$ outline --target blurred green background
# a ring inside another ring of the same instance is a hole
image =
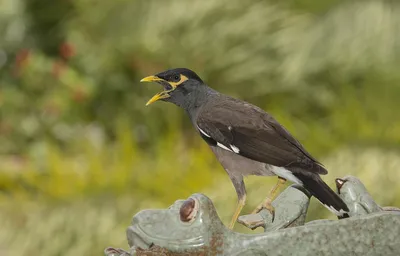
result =
[[[382,205],[400,205],[400,155],[400,5],[393,1],[294,0],[268,1],[221,0],[217,1],[57,0],[0,0],[0,255],[100,255],[106,246],[127,247],[125,231],[134,213],[145,208],[167,207],[177,199],[199,192],[207,194],[214,202],[223,221],[228,223],[236,204],[236,195],[228,177],[216,161],[207,146],[195,132],[184,112],[171,104],[158,103],[145,108],[146,101],[161,88],[156,85],[138,84],[141,78],[173,67],[186,67],[195,70],[212,88],[258,105],[272,114],[302,142],[308,150],[325,164],[330,172],[324,179],[332,186],[334,178],[350,174],[358,176],[366,185],[375,199]],[[242,213],[248,213],[265,197],[277,178],[247,178],[248,204]],[[335,218],[313,199],[308,218]],[[237,224],[236,231],[246,231]]]

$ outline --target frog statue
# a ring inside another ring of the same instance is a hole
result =
[[[107,248],[104,252],[106,256],[160,255],[251,255],[279,256],[290,255],[375,255],[400,255],[400,209],[393,207],[381,207],[372,198],[360,180],[352,176],[348,176],[341,179],[336,179],[336,185],[338,193],[350,209],[349,218],[338,220],[316,220],[305,223],[310,197],[308,192],[298,185],[289,186],[272,203],[275,208],[275,216],[273,220],[269,210],[263,210],[257,214],[246,215],[239,218],[238,222],[252,229],[263,227],[265,232],[257,234],[246,234],[235,232],[225,227],[218,216],[211,199],[202,194],[195,194],[184,200],[178,200],[167,209],[153,210],[144,210],[136,214],[127,230],[128,243],[131,248],[127,251],[121,249]]]

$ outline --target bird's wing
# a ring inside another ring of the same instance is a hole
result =
[[[296,139],[282,126],[271,116],[259,108],[248,103],[231,98],[228,98],[217,102],[206,107],[200,112],[195,122],[200,133],[207,142],[254,160],[281,167],[297,167],[321,174],[327,174],[326,170],[316,159],[312,157]]]

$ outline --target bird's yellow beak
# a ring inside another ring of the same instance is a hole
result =
[[[168,98],[171,96],[168,93],[168,91],[163,91],[159,93],[158,93],[151,98],[146,104],[146,106],[147,106],[155,102],[156,101],[160,100],[161,99]]]
[[[140,80],[140,82],[151,82],[164,81],[164,80],[156,76],[150,76],[146,77]]]
[[[160,92],[153,96],[146,104],[146,106],[147,106],[161,99],[167,98],[171,96],[167,93],[171,91],[164,90],[166,91],[164,91]],[[168,82],[156,76],[149,76],[140,80],[140,82]]]

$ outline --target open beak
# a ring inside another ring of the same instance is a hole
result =
[[[163,79],[160,78],[156,76],[149,76],[140,80],[140,82],[155,82],[159,83],[164,86],[164,91],[158,93],[151,98],[146,104],[146,106],[147,106],[157,101],[163,99],[168,98],[170,97],[169,92],[172,90],[167,90],[166,84],[167,86],[167,83],[169,88],[169,83]]]

